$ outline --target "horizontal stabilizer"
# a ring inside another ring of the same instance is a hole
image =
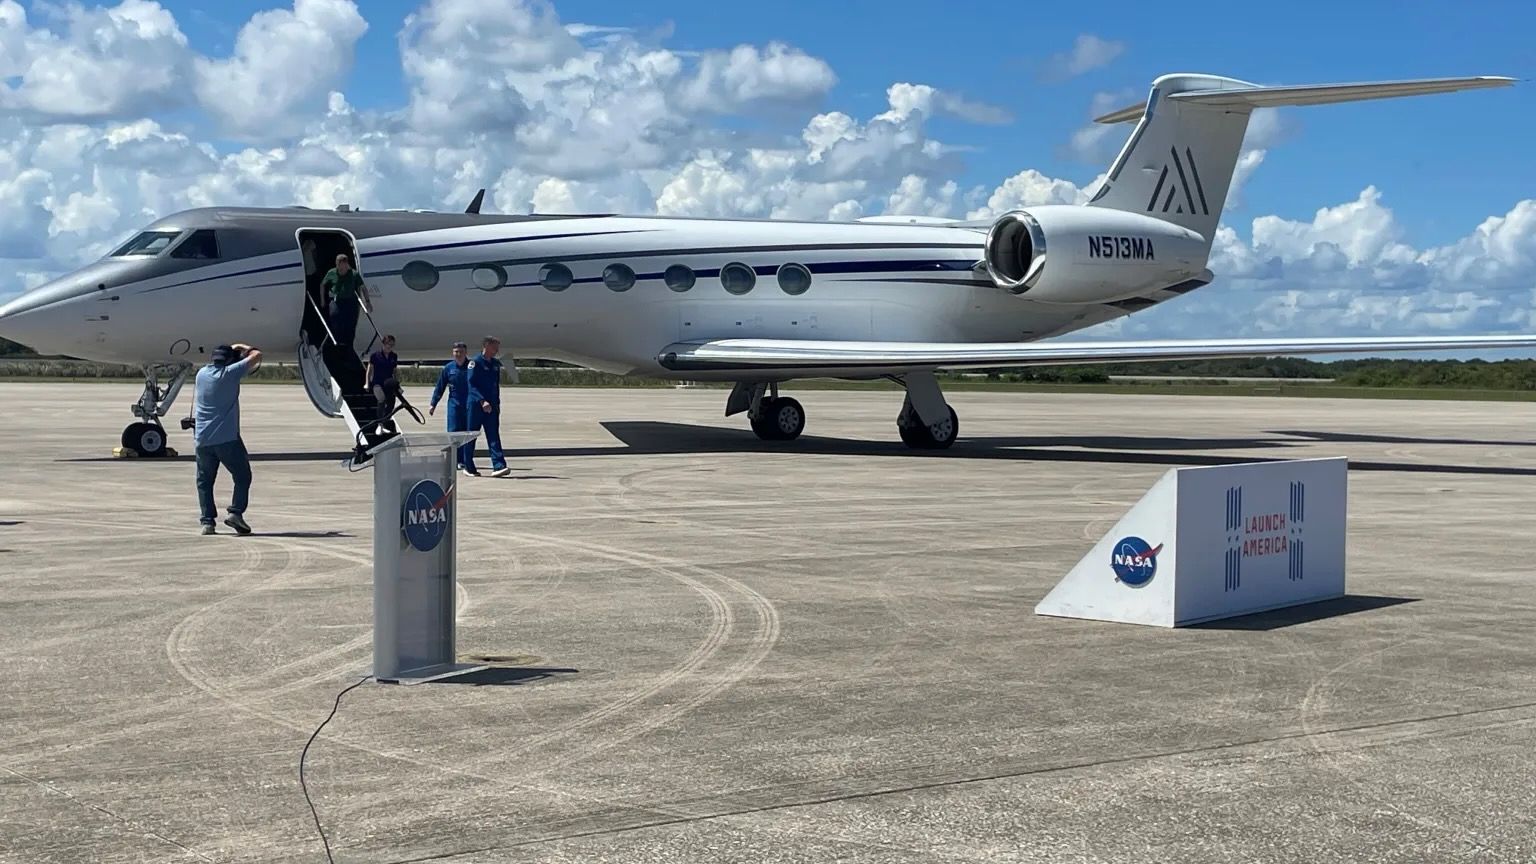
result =
[[[1325,104],[1452,92],[1463,90],[1509,86],[1517,79],[1500,76],[1477,76],[1473,77],[1425,79],[1366,83],[1332,84],[1268,87],[1253,85],[1217,89],[1191,90],[1169,94],[1167,98],[1175,101],[1228,109],[1249,110],[1258,108]],[[1142,115],[1145,105],[1139,104],[1096,118],[1095,122],[1108,124],[1138,120]]]
[[[1243,339],[998,343],[936,343],[737,339],[672,344],[659,353],[658,363],[673,371],[698,371],[891,370],[967,368],[1136,362],[1173,360],[1413,351],[1482,350],[1536,347],[1536,334],[1493,336],[1389,337],[1289,339]]]

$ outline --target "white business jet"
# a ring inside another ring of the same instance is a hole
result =
[[[1536,335],[1450,337],[1243,339],[1064,342],[1052,338],[1171,301],[1212,281],[1207,259],[1251,112],[1256,108],[1330,103],[1506,86],[1513,78],[1483,77],[1356,84],[1270,87],[1209,75],[1179,74],[1157,78],[1146,102],[1098,118],[1098,122],[1137,124],[1089,203],[1028,207],[985,222],[883,216],[847,223],[583,215],[480,214],[482,191],[464,213],[218,207],[183,211],[152,224],[101,260],[0,306],[0,334],[45,353],[144,366],[147,385],[121,442],[145,456],[165,453],[164,418],[191,369],[218,344],[239,341],[262,346],[273,361],[289,345],[314,406],[325,416],[344,419],[360,449],[398,430],[363,388],[360,362],[382,330],[395,333],[403,361],[441,359],[440,346],[495,333],[515,357],[556,359],[622,375],[735,382],[724,413],[746,413],[759,438],[794,440],[806,424],[801,403],[779,394],[779,383],[805,377],[895,380],[907,391],[896,422],[902,441],[915,448],[946,448],[956,440],[959,420],[939,389],[934,370],[1194,358],[1532,347]],[[349,253],[370,286],[355,352],[336,345],[324,316],[320,280],[338,253]]]

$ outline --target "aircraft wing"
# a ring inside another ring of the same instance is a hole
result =
[[[816,370],[819,375],[846,369],[896,374],[904,370],[1139,362],[1171,360],[1414,351],[1527,348],[1536,347],[1536,334],[1477,336],[1105,341],[998,343],[938,343],[736,339],[676,343],[665,348],[657,357],[662,367],[675,371],[794,372]]]

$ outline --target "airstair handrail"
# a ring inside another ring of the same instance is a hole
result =
[[[375,332],[362,353],[362,357],[370,354],[373,346],[379,339],[381,332],[378,327],[372,316],[371,311],[364,299],[367,290],[358,293],[358,299],[360,307]]]
[[[316,312],[320,322],[332,344],[340,345],[329,326],[326,313],[319,306],[312,295],[306,290],[305,295],[307,300],[310,305]]]

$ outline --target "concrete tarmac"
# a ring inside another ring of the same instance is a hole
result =
[[[800,442],[766,445],[722,411],[724,390],[509,390],[503,427],[514,475],[466,480],[461,490],[459,652],[501,664],[472,682],[404,687],[366,683],[350,692],[310,752],[305,775],[338,862],[907,862],[1527,862],[1536,860],[1536,587],[1530,553],[1536,514],[1536,404],[982,393],[953,393],[963,440],[942,455],[908,452],[894,430],[900,392],[795,391],[810,419]],[[189,435],[172,430],[181,458],[164,461],[110,459],[137,386],[27,382],[0,389],[0,862],[320,862],[326,858],[298,780],[299,753],[341,690],[371,671],[371,475],[341,470],[345,427],[316,415],[298,386],[246,386],[242,420],[256,463],[249,537],[199,535]],[[1236,459],[1350,456],[1349,600],[1181,630],[1036,617],[1032,607],[1168,467]]]

